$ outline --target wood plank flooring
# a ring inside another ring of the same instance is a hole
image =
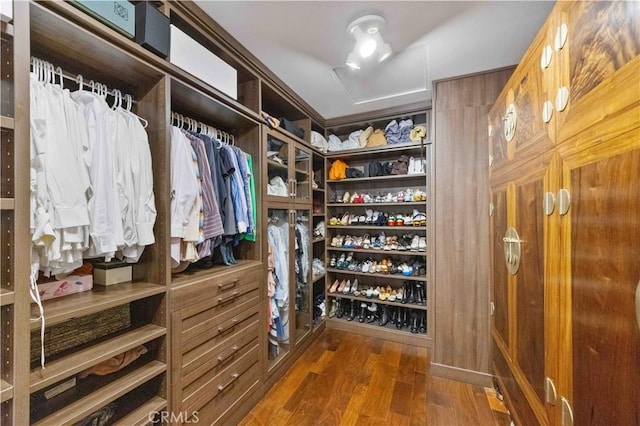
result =
[[[500,402],[493,395],[492,410],[488,398],[492,397],[490,390],[429,375],[429,356],[426,349],[335,330],[327,329],[240,423],[245,426],[310,425],[476,425],[507,426],[511,420]]]

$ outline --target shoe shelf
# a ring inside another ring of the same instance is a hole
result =
[[[350,183],[354,182],[356,183],[361,182],[376,181],[399,180],[397,179],[408,180],[425,180],[427,175],[423,173],[421,174],[403,174],[399,175],[379,176],[372,177],[352,178],[339,179],[331,180],[327,180],[328,183]],[[371,202],[366,204],[372,204]],[[379,204],[378,202],[373,204]]]
[[[325,237],[319,237],[314,239],[313,238],[312,243],[316,244],[315,243],[323,242],[325,241]]]
[[[13,398],[13,396],[14,390],[12,385],[1,379],[0,380],[0,403],[2,403],[9,400]]]
[[[323,193],[325,192],[325,189],[323,188],[313,188],[313,190],[314,192]]]
[[[314,283],[319,281],[325,277],[326,275],[326,273],[322,274],[315,276],[312,277],[312,282]]]
[[[1,117],[0,115],[0,127],[3,129],[13,130],[15,127],[15,121],[13,117],[10,117],[2,115]]]
[[[400,274],[393,274],[371,273],[366,273],[347,270],[338,269],[332,268],[328,268],[326,272],[330,272],[340,274],[355,275],[363,277],[373,277],[389,279],[398,280],[418,281],[423,282],[427,282],[427,277],[423,275],[424,276],[417,276],[413,275],[411,276],[407,276]]]
[[[360,148],[351,150],[333,151],[326,154],[327,158],[331,159],[338,158],[361,157],[366,157],[372,154],[382,153],[386,154],[394,152],[400,152],[404,153],[409,152],[419,152],[420,149],[431,143],[429,142],[422,143],[418,142],[416,143],[406,143],[387,145],[368,148]]]
[[[356,319],[349,321],[344,317],[340,318],[330,316],[327,320],[327,325],[334,329],[349,332],[353,332],[375,337],[383,337],[384,339],[421,347],[431,348],[432,344],[432,340],[426,333],[411,333],[409,329],[405,328],[398,330],[394,324],[389,323],[384,326],[380,326],[376,323],[361,323]],[[427,325],[427,332],[429,329],[429,325]]]
[[[313,216],[316,217],[324,217],[325,215],[325,213],[314,213]]]
[[[152,324],[148,324],[92,346],[86,349],[77,351],[69,355],[47,363],[46,369],[36,368],[30,372],[30,392],[32,393],[65,379],[90,367],[140,345],[147,343],[166,334],[166,328]]]
[[[12,198],[0,198],[0,210],[14,210],[15,206],[15,200]]]
[[[165,409],[167,405],[167,400],[157,396],[151,399],[132,412],[115,423],[116,426],[141,426],[149,424],[149,414],[159,412]]]
[[[267,160],[267,164],[271,167],[278,169],[280,169],[286,171],[288,170],[288,166],[285,164],[272,160]]]
[[[106,287],[95,286],[92,291],[84,292],[42,302],[43,303],[47,326],[53,325],[71,319],[99,312],[134,301],[157,295],[163,295],[166,290],[165,286],[146,282],[129,282]],[[31,317],[39,317],[37,307],[33,305],[31,309]],[[31,323],[31,330],[40,328],[41,322],[35,321]]]
[[[350,293],[349,294],[339,293],[330,293],[326,294],[330,297],[333,297],[337,299],[343,298],[369,303],[375,303],[392,306],[422,310],[426,311],[428,306],[412,303],[404,303],[395,301],[381,300],[378,298],[369,298],[360,296],[356,296]]]
[[[327,249],[329,251],[339,251],[359,253],[384,254],[402,255],[409,256],[427,256],[427,252],[425,251],[396,250],[370,249],[366,249],[334,247],[328,246]]]
[[[388,226],[366,225],[327,225],[327,229],[342,229],[365,230],[390,230],[407,231],[411,230],[418,231],[424,231],[428,230],[426,226]]]
[[[113,401],[158,376],[166,371],[167,367],[165,363],[158,361],[152,361],[138,368],[134,371],[104,386],[82,398],[70,404],[50,415],[38,421],[34,425],[73,424],[79,421]]]
[[[420,206],[425,207],[425,201],[413,201],[411,202],[388,202],[366,203],[333,203],[327,204],[327,207],[337,207],[348,206],[349,208],[356,207],[362,207],[371,208],[374,206]]]
[[[6,305],[13,304],[15,299],[13,291],[2,288],[0,288],[0,306],[4,306]]]

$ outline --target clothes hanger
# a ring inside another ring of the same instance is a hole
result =
[[[64,78],[62,69],[59,65],[56,69],[57,74],[58,72],[59,78],[59,84],[61,89],[64,89],[64,85],[63,80]]]
[[[84,90],[84,86],[83,77],[81,74],[78,74],[75,81],[78,83],[78,90]]]

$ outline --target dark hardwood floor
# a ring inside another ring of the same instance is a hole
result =
[[[462,425],[510,425],[510,420],[501,402],[486,389],[429,375],[429,356],[426,349],[349,333],[327,329],[322,334],[242,421],[241,425],[251,426],[262,425]]]

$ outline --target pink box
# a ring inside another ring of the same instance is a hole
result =
[[[59,297],[91,290],[93,286],[93,275],[71,275],[66,277],[62,280],[46,282],[37,284],[41,300],[46,300]]]

